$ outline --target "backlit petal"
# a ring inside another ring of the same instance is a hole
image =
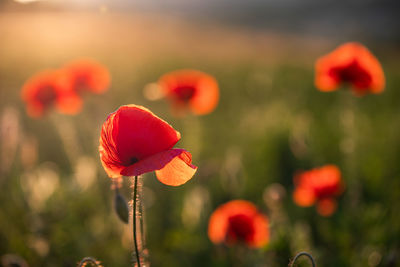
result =
[[[115,113],[110,114],[107,119],[104,123],[102,127],[100,138],[100,144],[99,149],[101,162],[108,176],[112,178],[116,178],[121,176],[120,172],[125,168],[119,158],[118,152],[116,148],[115,140],[113,138],[113,132],[117,129],[114,129],[113,124],[114,119],[117,112],[113,112]]]
[[[177,157],[183,153],[189,153],[183,149],[172,149],[163,151],[151,156],[141,160],[136,163],[125,168],[120,173],[125,176],[137,176],[145,173],[162,169],[176,157]]]
[[[117,151],[121,162],[127,166],[131,165],[133,158],[140,160],[152,155],[156,154],[162,151],[171,149],[177,142],[180,138],[180,133],[176,131],[166,122],[155,115],[150,111],[144,107],[133,105],[119,107],[113,122],[113,127],[115,130],[112,137],[115,141]]]
[[[192,110],[195,114],[202,115],[207,114],[213,111],[216,107],[218,103],[219,99],[219,92],[218,85],[215,79],[208,75],[201,78],[198,82],[198,88],[197,92],[190,101],[190,105]]]
[[[128,167],[131,167],[123,172],[127,175],[135,175],[135,173],[143,173],[144,169],[150,171],[164,167],[171,157],[175,157],[180,153],[178,149],[157,156],[158,153],[170,150],[180,138],[180,134],[176,131],[167,123],[159,118],[146,108],[134,105],[121,106],[116,112],[111,114],[103,125],[101,133],[99,150],[101,159],[103,166],[110,177],[116,177],[121,176],[121,172]],[[144,161],[142,165],[137,165],[140,161]],[[150,162],[153,155],[154,163]],[[161,162],[154,162],[158,159]]]
[[[166,165],[161,169],[156,171],[156,175],[159,181],[167,185],[173,186],[177,186],[181,185],[185,183],[192,178],[196,171],[197,167],[191,164],[192,160],[191,153],[184,151],[174,158]]]

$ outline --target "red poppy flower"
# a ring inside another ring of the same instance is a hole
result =
[[[110,114],[102,127],[99,148],[101,161],[104,168],[108,175],[112,178],[116,178],[122,176],[137,176],[148,172],[155,171],[157,177],[162,183],[173,186],[177,186],[183,184],[192,178],[198,167],[191,164],[192,160],[191,154],[184,149],[172,148],[181,138],[180,133],[175,130],[166,122],[155,115],[150,111],[142,106],[132,105],[121,106],[116,112]]]
[[[303,172],[295,176],[294,180],[296,187],[293,196],[294,201],[297,205],[305,207],[311,206],[317,203],[317,211],[324,216],[329,216],[335,212],[337,204],[335,198],[343,192],[344,185],[341,179],[341,174],[339,169],[333,165],[327,165],[322,167]]]
[[[30,78],[23,86],[21,94],[22,99],[26,102],[28,115],[35,117],[41,117],[53,106],[62,113],[69,114],[75,114],[80,111],[82,104],[81,98],[76,93],[72,91],[66,78],[62,71],[48,70],[39,73]]]
[[[230,245],[237,243],[243,243],[251,247],[256,248],[261,247],[267,244],[269,240],[268,218],[262,214],[258,212],[257,208],[249,201],[239,200],[234,200],[220,206],[214,211],[209,220],[208,235],[211,241],[216,244],[223,243]]]
[[[64,69],[67,73],[70,79],[71,85],[73,89],[77,92],[87,91],[98,94],[104,93],[109,87],[111,78],[109,72],[106,67],[94,61],[87,59],[82,59],[70,63],[65,66]]]
[[[198,115],[202,115],[210,113],[216,108],[219,98],[219,90],[217,82],[212,76],[202,72],[194,70],[178,70],[166,74],[161,77],[159,81],[159,85],[164,93],[171,101],[175,110],[178,111],[189,108],[194,113]]]
[[[335,91],[342,83],[349,83],[352,87],[353,91],[358,95],[362,95],[368,93],[379,93],[383,91],[385,84],[385,77],[381,66],[379,62],[366,47],[358,43],[353,42],[351,43],[345,43],[332,52],[318,59],[316,63],[316,70],[315,83],[317,88],[322,91]]]

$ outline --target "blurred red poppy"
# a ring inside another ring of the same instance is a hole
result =
[[[258,212],[257,208],[251,202],[243,200],[233,200],[222,205],[217,208],[210,217],[208,229],[208,235],[211,241],[216,244],[223,243],[230,245],[237,243],[243,243],[250,247],[255,248],[261,247],[267,244],[269,240],[268,218],[262,214]]]
[[[297,205],[305,207],[311,206],[316,203],[318,213],[323,216],[329,216],[333,214],[337,208],[336,197],[342,193],[344,189],[344,184],[341,178],[341,171],[334,165],[325,165],[325,166],[300,173],[294,176],[294,182],[296,187],[293,196],[294,201]]]
[[[142,106],[132,105],[121,106],[117,111],[110,114],[102,127],[100,141],[99,151],[102,164],[108,175],[112,178],[116,178],[122,176],[137,176],[148,172],[155,171],[157,177],[162,183],[173,186],[177,186],[185,183],[192,178],[198,167],[191,164],[192,160],[191,154],[184,149],[172,148],[181,138],[180,133],[175,130],[166,122],[155,115],[150,111]]]
[[[83,91],[87,91],[98,94],[104,93],[109,87],[111,78],[109,72],[106,67],[95,61],[88,59],[82,59],[71,62],[64,66],[64,69],[70,79],[71,85],[74,90],[79,93]]]
[[[360,95],[368,93],[379,93],[384,90],[385,82],[384,74],[381,66],[379,62],[369,50],[361,44],[354,42],[350,42],[342,45],[332,52],[318,59],[315,67],[316,69],[315,84],[318,89],[322,91],[333,91],[335,90],[344,83],[350,84],[355,94]]]
[[[27,107],[27,113],[32,117],[42,117],[48,110],[54,106],[56,109],[62,113],[69,114],[76,114],[81,110],[82,104],[82,100],[70,87],[66,77],[62,71],[52,70],[45,70],[33,76],[24,84],[21,92],[21,96]]]
[[[207,114],[213,111],[217,106],[219,98],[219,88],[215,78],[205,73],[195,70],[188,70],[187,69],[170,72],[162,76],[159,80],[159,84],[164,94],[171,100],[174,110],[178,112],[189,108],[194,114],[201,115]]]

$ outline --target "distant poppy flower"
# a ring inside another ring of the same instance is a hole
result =
[[[54,106],[59,112],[67,114],[75,114],[80,111],[82,104],[81,98],[76,93],[72,91],[66,78],[62,71],[52,70],[45,70],[31,77],[23,86],[21,96],[24,102],[26,102],[28,115],[32,117],[41,117],[50,109]]]
[[[318,59],[316,63],[315,86],[322,91],[333,91],[343,84],[346,83],[350,84],[355,94],[360,95],[368,93],[379,93],[384,90],[385,82],[384,74],[381,66],[379,62],[371,52],[367,48],[360,44],[355,42],[350,42],[342,45],[332,52]]]
[[[215,78],[205,73],[195,70],[184,70],[186,69],[170,72],[162,76],[159,80],[159,84],[163,93],[169,98],[172,103],[174,110],[179,111],[187,109],[190,109],[194,114],[201,115],[207,114],[213,111],[217,106],[219,98],[219,88]]]
[[[210,217],[208,229],[208,235],[211,241],[216,244],[223,243],[230,245],[237,243],[242,243],[253,248],[258,248],[267,244],[269,240],[268,218],[262,214],[258,212],[257,208],[251,202],[243,200],[233,200],[222,205],[217,208]]]
[[[82,59],[75,61],[71,62],[64,66],[64,69],[70,79],[71,85],[74,90],[79,93],[84,91],[88,91],[92,93],[100,94],[105,92],[109,88],[111,79],[110,74],[106,67],[95,61],[87,59]]]
[[[340,195],[343,191],[344,187],[341,177],[341,171],[334,165],[325,165],[325,166],[300,173],[294,176],[294,182],[296,187],[293,196],[294,201],[298,206],[307,207],[317,204],[317,210],[320,215],[325,216],[329,216],[333,214],[337,208],[336,197]]]
[[[172,148],[179,141],[181,137],[180,133],[175,130],[166,122],[155,115],[150,111],[142,106],[132,105],[121,106],[117,111],[110,114],[102,127],[100,141],[99,151],[102,164],[108,175],[112,178],[116,178],[122,176],[137,176],[148,172],[155,171],[157,177],[162,183],[173,186],[177,186],[183,184],[192,178],[198,167],[191,164],[192,160],[191,154],[184,149]]]

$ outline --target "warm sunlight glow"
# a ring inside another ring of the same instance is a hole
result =
[[[24,4],[29,4],[27,3],[42,1],[40,0],[13,0],[16,2]]]

